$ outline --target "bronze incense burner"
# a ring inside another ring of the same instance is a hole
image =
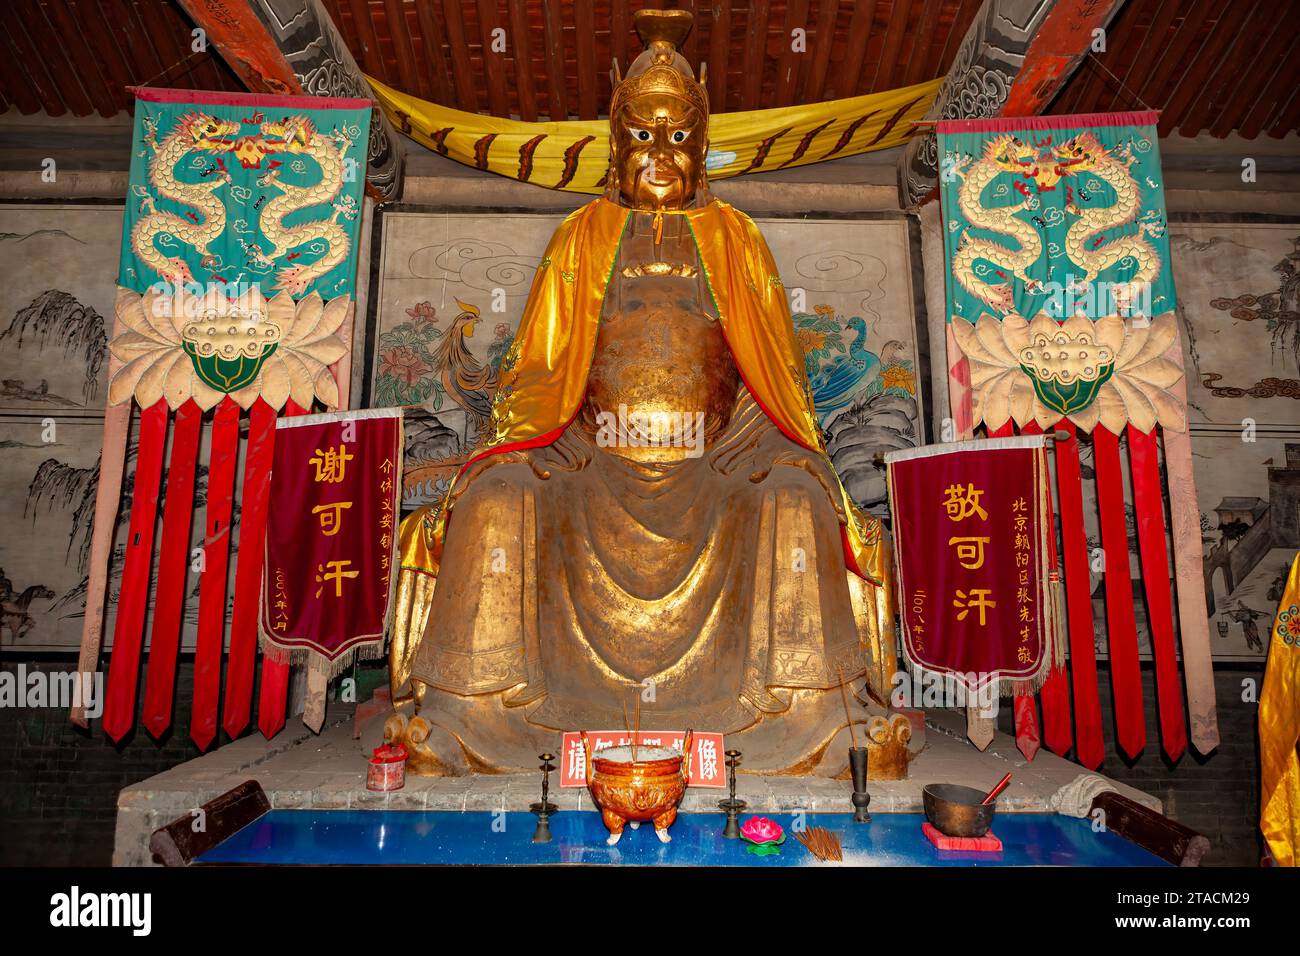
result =
[[[588,786],[610,835],[606,843],[612,847],[618,843],[627,824],[635,829],[643,822],[653,822],[656,834],[663,844],[671,841],[668,830],[676,819],[678,806],[685,792],[693,732],[687,731],[681,753],[671,752],[666,757],[661,753],[666,748],[636,747],[610,747],[593,754],[586,732],[582,733]],[[655,759],[636,759],[638,750]]]

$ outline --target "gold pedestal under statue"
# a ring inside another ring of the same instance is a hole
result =
[[[402,566],[390,654],[393,699],[419,715],[397,723],[416,772],[450,774],[528,769],[561,731],[622,728],[638,697],[642,728],[724,732],[751,772],[840,774],[847,768],[847,721],[840,683],[884,699],[896,666],[889,549],[879,521],[854,509],[826,457],[786,299],[769,251],[753,221],[706,191],[707,96],[676,49],[691,27],[688,12],[641,11],[635,21],[647,48],[614,87],[608,193],[569,216],[554,235],[538,270],[512,349],[506,357],[485,438],[441,505],[419,511],[402,522]],[[872,715],[855,705],[855,723]]]

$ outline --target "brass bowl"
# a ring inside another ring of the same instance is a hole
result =
[[[922,791],[923,805],[926,818],[938,831],[948,836],[959,837],[982,837],[989,831],[996,810],[996,800],[987,805],[981,804],[986,793],[975,788],[953,784],[936,783],[927,785]]]

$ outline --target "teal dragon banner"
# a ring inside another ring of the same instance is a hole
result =
[[[126,200],[102,454],[80,670],[92,670],[102,645],[107,577],[134,405],[138,407],[138,441],[127,547],[123,558],[104,717],[105,732],[116,741],[131,731],[139,712],[147,731],[162,740],[172,727],[178,649],[186,599],[196,501],[203,503],[202,553],[190,736],[201,751],[218,741],[221,730],[236,738],[250,722],[258,639],[257,623],[270,473],[278,416],[347,407],[353,295],[372,103],[355,99],[235,95],[181,90],[137,89],[129,191]],[[268,737],[284,726],[288,659],[273,648],[263,653],[258,724]],[[142,705],[136,702],[148,619],[150,651]],[[224,703],[221,699],[226,623],[230,628]],[[197,463],[206,469],[206,488],[196,493]],[[165,503],[161,483],[164,455],[168,458]],[[237,469],[243,460],[243,485],[237,495]]]
[[[1095,554],[1085,535],[1082,450],[1091,447],[1105,574],[1105,653],[1109,656],[1119,750],[1134,759],[1147,745],[1139,660],[1146,655],[1154,662],[1162,748],[1172,761],[1184,752],[1189,736],[1178,672],[1180,660],[1185,677],[1191,742],[1204,754],[1218,744],[1201,555],[1201,540],[1186,416],[1186,394],[1155,112],[940,121],[937,132],[946,270],[947,361],[953,434],[970,438],[981,424],[991,437],[1053,430],[1070,639],[1070,694],[1064,671],[1050,674],[1040,693],[1047,746],[1063,754],[1074,744],[1079,761],[1094,768],[1103,758],[1092,603]],[[1136,527],[1147,619],[1138,633],[1130,568],[1129,527]],[[1031,699],[1016,702],[1017,737],[1034,738],[1037,716]],[[1176,633],[1169,567],[1172,543],[1179,625]],[[1074,703],[1074,742],[1070,730],[1071,695]]]
[[[141,294],[160,283],[259,288],[266,297],[285,290],[295,299],[316,291],[326,300],[352,293],[356,270],[357,243],[372,103],[366,100],[203,93],[183,90],[138,89],[137,94],[129,189],[118,283]]]
[[[1126,113],[1083,116],[1020,118],[940,123],[939,146],[947,273],[947,316],[951,333],[969,368],[952,369],[959,430],[982,422],[996,430],[1012,418],[1019,427],[1032,420],[1045,427],[1066,416],[1087,432],[1100,420],[1119,431],[1131,418],[1146,432],[1155,424],[1183,428],[1182,404],[1167,392],[1181,377],[1181,360],[1170,366],[1161,357],[1176,336],[1175,303],[1155,114]]]

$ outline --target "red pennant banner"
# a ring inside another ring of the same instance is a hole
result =
[[[305,653],[311,666],[335,674],[355,657],[381,655],[394,586],[402,452],[402,410],[380,409],[286,418],[277,422],[266,527],[260,627],[263,640],[280,650]]]
[[[1034,707],[1032,693],[1054,660],[1054,633],[1050,601],[1046,466],[1043,438],[1034,436],[931,446],[893,453],[886,456],[894,532],[905,657],[912,668],[946,676],[975,693],[999,681],[1002,692],[1024,691],[1019,710]],[[1030,750],[1037,749],[1037,715],[1022,714]]]
[[[174,686],[183,618],[198,451],[203,415],[198,406],[190,399],[176,411],[163,517],[163,531],[159,560],[142,722],[153,737],[160,740],[171,726]]]

